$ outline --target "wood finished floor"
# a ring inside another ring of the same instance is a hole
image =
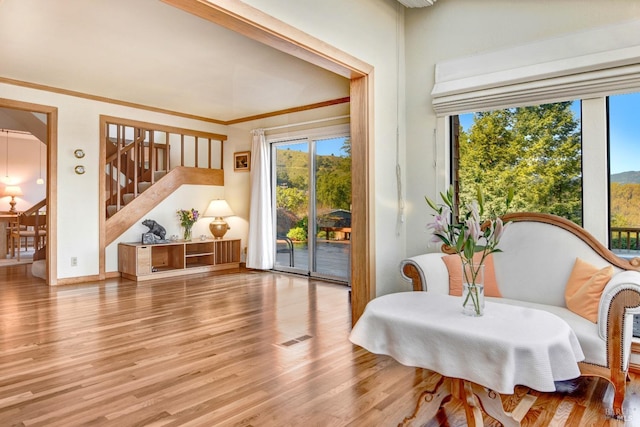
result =
[[[250,272],[140,283],[123,280],[50,288],[37,279],[24,279],[25,266],[0,268],[0,426],[394,426],[412,411],[419,393],[438,382],[439,376],[432,372],[400,365],[388,357],[374,355],[348,342],[350,323],[347,287],[274,273]],[[568,391],[541,394],[524,420],[523,426],[620,426],[625,424],[603,416],[611,400],[611,392],[603,380],[584,379],[564,385]],[[449,402],[430,421],[419,416],[413,426],[465,426],[464,413],[458,404]],[[629,419],[625,425],[640,425],[639,379],[634,376],[628,388],[625,409]],[[516,395],[504,397],[507,411],[514,407],[524,390],[518,390]],[[496,426],[497,422],[485,417],[485,425]]]

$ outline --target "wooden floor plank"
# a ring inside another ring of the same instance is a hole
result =
[[[371,354],[347,341],[351,325],[348,287],[279,273],[246,271],[225,275],[201,275],[140,283],[119,279],[48,288],[19,266],[0,268],[0,426],[241,426],[394,426],[413,411],[419,395],[437,384],[441,376],[433,372],[401,365],[388,357]],[[625,399],[626,424],[604,416],[612,401],[611,389],[605,381],[588,377],[566,383],[555,393],[530,392],[537,398],[521,424],[526,427],[640,425],[639,379],[633,374]],[[465,426],[464,410],[458,402],[445,403],[434,419],[424,419],[430,405],[425,402],[412,426]],[[513,396],[503,396],[505,410],[513,410],[529,389],[519,386]],[[485,415],[485,426],[496,426],[500,424]]]

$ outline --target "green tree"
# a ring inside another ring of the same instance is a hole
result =
[[[306,192],[297,188],[279,187],[276,188],[276,207],[293,213],[297,215],[306,212],[306,207],[308,203],[308,197]]]
[[[500,214],[504,212],[503,202],[510,187],[516,190],[510,211],[532,211],[556,214],[580,224],[582,215],[581,176],[581,148],[579,124],[570,110],[571,102],[558,103],[477,113],[468,134],[461,130],[459,142],[460,150],[459,171],[461,204],[465,204],[475,196],[478,186],[482,187],[486,197],[485,207],[492,213]]]
[[[319,206],[334,209],[341,209],[350,210],[351,202],[351,158],[349,154],[345,156],[318,156],[317,162],[316,181],[316,196]],[[350,144],[347,139],[341,150],[346,153],[350,153]]]

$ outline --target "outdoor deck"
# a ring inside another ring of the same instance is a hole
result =
[[[349,240],[318,240],[316,244],[316,272],[320,274],[340,278],[346,282],[350,280],[350,253],[351,245]],[[307,242],[301,243],[293,243],[293,261],[291,266],[289,252],[285,250],[286,244],[283,243],[278,245],[278,252],[276,255],[276,266],[288,268],[291,267],[301,270],[305,272],[309,271],[309,247]]]

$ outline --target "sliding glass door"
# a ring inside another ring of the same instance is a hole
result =
[[[272,142],[272,156],[275,229],[276,259],[275,269],[330,279],[346,283],[350,283],[351,237],[351,152],[349,135],[344,133],[336,135],[322,135]]]
[[[310,173],[309,162],[309,142],[305,140],[289,141],[272,144],[273,177],[272,182],[275,209],[276,251],[275,269],[305,273],[309,271],[308,219],[310,214],[309,209],[309,197],[310,193],[309,178]]]

